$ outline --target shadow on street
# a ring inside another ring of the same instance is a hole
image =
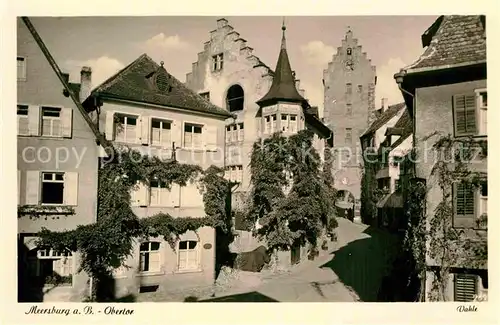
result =
[[[353,241],[349,243],[345,246],[334,252],[334,257],[328,262],[321,266],[331,268],[345,285],[351,287],[358,295],[361,301],[368,302],[376,302],[378,297],[380,287],[383,279],[389,272],[396,254],[399,246],[397,237],[379,229],[370,227],[362,231],[370,237]]]
[[[183,301],[188,302],[280,302],[260,293],[255,291],[251,292],[232,295],[202,300],[199,300],[195,297],[188,297]]]

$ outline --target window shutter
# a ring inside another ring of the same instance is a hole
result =
[[[178,121],[173,121],[171,125],[171,138],[173,143],[175,143],[175,147],[181,147],[183,146],[182,141],[182,134],[183,130],[182,127],[182,123]]]
[[[179,207],[180,205],[180,190],[181,190],[179,185],[175,183],[173,183],[171,184],[170,195],[169,195],[171,202],[170,200],[170,205],[173,207]]]
[[[78,204],[78,173],[76,172],[66,172],[64,176],[64,201],[66,205],[75,206]]]
[[[141,130],[141,143],[145,145],[148,145],[149,143],[149,133],[151,128],[150,125],[150,118],[148,117],[142,117]]]
[[[203,197],[198,188],[197,187],[196,183],[189,182],[189,183],[185,185],[187,186],[181,187],[181,206],[184,207],[203,207]]]
[[[477,276],[469,274],[455,274],[454,297],[454,301],[461,302],[468,302],[472,301],[474,297],[477,293]]]
[[[453,96],[454,119],[455,129],[455,135],[459,136],[464,135],[472,135],[476,134],[477,130],[476,123],[476,98],[473,94],[471,95],[457,95]]]
[[[22,204],[21,203],[21,172],[19,169],[17,172],[17,191],[18,205]]]
[[[107,140],[113,140],[114,138],[114,112],[112,111],[108,111],[106,112],[106,116],[105,135]]]
[[[62,132],[62,136],[66,138],[71,138],[72,136],[72,108],[62,108],[61,111]]]
[[[28,123],[29,135],[33,136],[37,136],[40,135],[40,108],[39,106],[29,105],[28,110]]]
[[[40,183],[40,172],[38,171],[27,171],[26,174],[26,204],[29,205],[38,205],[40,200],[39,201]]]
[[[205,139],[205,150],[214,151],[218,150],[217,149],[217,127],[212,125],[208,125],[203,127],[203,139]],[[234,130],[232,131],[234,135],[237,135],[238,130]]]
[[[148,188],[144,183],[140,182],[139,185],[137,196],[138,204],[140,206],[147,206],[149,201]]]
[[[472,185],[468,183],[464,183],[460,182],[454,184],[454,226],[463,227],[474,227],[476,205],[476,195],[475,190]]]

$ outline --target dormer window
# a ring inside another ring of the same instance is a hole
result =
[[[156,75],[155,80],[155,84],[157,89],[162,92],[170,92],[172,88],[170,84],[169,77],[164,73],[160,73]]]
[[[347,48],[347,52],[346,50],[347,54],[348,55],[350,55],[348,56],[352,55],[352,49],[351,48]]]

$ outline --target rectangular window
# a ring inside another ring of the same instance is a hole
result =
[[[360,93],[360,95],[363,91],[363,86],[362,85],[358,85],[358,93]]]
[[[160,271],[160,242],[145,242],[140,244],[140,272],[156,272]]]
[[[27,258],[29,275],[35,278],[33,280],[46,285],[72,285],[72,278],[74,271],[73,265],[74,263],[72,253],[68,250],[60,252],[50,249],[36,249],[29,252]]]
[[[298,129],[297,122],[297,115],[290,115],[290,120],[289,129],[290,133],[296,133]]]
[[[454,107],[453,105],[454,114],[455,136],[476,135],[478,130],[476,123],[476,119],[477,99],[475,95],[455,95],[453,98]]]
[[[178,270],[194,270],[198,269],[199,265],[198,258],[198,241],[179,241],[178,258]]]
[[[223,69],[223,54],[222,53],[212,56],[212,71],[219,71]]]
[[[345,144],[348,145],[352,144],[352,128],[346,128],[345,131]]]
[[[167,188],[165,183],[161,181],[157,180],[152,180],[150,183],[150,205],[155,206],[169,206],[170,204],[170,190]]]
[[[481,185],[479,198],[480,198],[479,212],[478,215],[479,217],[484,214],[486,214],[487,216],[488,210],[488,204],[487,206],[488,198],[488,185],[486,181],[483,181]]]
[[[277,116],[278,115],[275,114],[271,115],[271,134],[276,132],[278,131],[277,126]]]
[[[346,103],[346,115],[351,116],[352,116],[352,104],[348,103],[347,105]]]
[[[18,135],[29,135],[28,118],[28,106],[26,105],[17,105],[17,125]]]
[[[271,118],[270,116],[266,116],[265,119],[265,132],[263,133],[267,134],[270,134],[271,132]]]
[[[64,173],[44,172],[42,173],[41,204],[64,204]]]
[[[244,124],[242,123],[238,123],[238,141],[243,141],[244,139]]]
[[[286,114],[281,114],[281,128],[282,132],[287,132],[288,130],[288,115]]]
[[[228,125],[230,126],[226,126],[226,143],[230,143],[231,141],[232,129],[232,125]]]
[[[42,107],[42,136],[58,137],[62,136],[61,117],[61,109],[52,107]]]
[[[484,91],[478,91],[477,93],[478,107],[479,113],[478,111],[479,125],[479,135],[487,135],[487,93],[484,89]]]
[[[347,83],[346,86],[346,93],[347,95],[351,95],[352,93],[352,85],[351,83]]]
[[[24,57],[17,57],[17,80],[20,81],[25,81],[26,79],[26,61]]]
[[[158,119],[151,119],[151,137],[152,137],[151,141],[152,145],[171,146],[171,123],[172,122]]]
[[[478,291],[478,279],[476,275],[468,274],[455,274],[454,279],[454,301],[459,302],[469,302],[473,300]]]
[[[115,122],[115,140],[119,142],[130,143],[135,143],[137,140],[137,124],[138,116],[133,116],[123,115],[117,114]]]
[[[200,93],[200,96],[204,98],[205,100],[210,101],[210,92],[203,92],[205,93]]]
[[[400,181],[401,180],[397,179],[395,181],[395,191],[398,192],[401,190],[401,186]]]
[[[184,129],[184,147],[189,148],[201,148],[202,144],[202,126],[198,125],[190,124],[185,124]]]

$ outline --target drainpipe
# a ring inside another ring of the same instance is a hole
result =
[[[415,94],[413,94],[403,88],[402,85],[404,77],[408,74],[406,70],[401,70],[400,72],[394,75],[397,84],[399,89],[402,93],[406,94],[412,98],[412,126],[413,128],[412,133],[413,147],[416,147],[416,119],[415,115],[416,107],[416,103]],[[421,288],[420,301],[425,301],[426,289],[426,270],[424,276],[421,282]],[[412,168],[413,170],[413,175],[417,176],[416,175],[416,164],[414,163]]]

